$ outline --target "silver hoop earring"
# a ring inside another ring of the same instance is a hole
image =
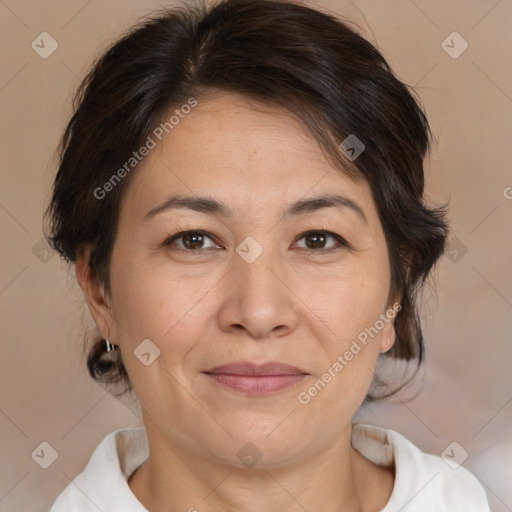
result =
[[[106,347],[106,351],[109,352],[114,349],[114,345],[110,343],[108,339],[106,339],[105,342]]]

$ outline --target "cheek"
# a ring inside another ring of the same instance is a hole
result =
[[[356,413],[367,393],[372,381],[380,351],[380,340],[384,332],[379,321],[387,296],[387,283],[380,284],[376,281],[370,282],[370,274],[366,274],[368,281],[363,280],[355,273],[335,285],[331,282],[331,288],[315,295],[311,296],[311,300],[324,304],[321,310],[321,320],[330,327],[324,333],[323,337],[317,337],[321,345],[316,357],[320,363],[316,374],[310,379],[299,398],[299,402],[319,411],[334,424],[343,424]]]
[[[330,410],[336,417],[349,411],[354,414],[370,387],[380,350],[380,339],[386,331],[386,324],[379,320],[384,309],[389,287],[389,277],[385,270],[368,265],[331,278],[328,283],[318,283],[316,287],[308,286],[307,281],[303,283],[304,294],[309,289],[308,304],[322,324],[329,327],[323,329],[322,335],[317,331],[317,339],[321,340],[322,357],[318,372],[310,382],[306,392],[305,400],[310,398]],[[320,326],[318,319],[315,323]]]
[[[185,382],[188,377],[186,373],[188,361],[194,357],[193,352],[204,331],[207,297],[204,292],[212,287],[205,283],[192,283],[176,273],[156,267],[151,268],[135,261],[127,265],[126,261],[112,272],[112,289],[116,291],[114,306],[119,325],[118,336],[125,366],[136,393],[144,407],[156,418],[164,411],[172,411],[173,416],[187,414],[182,389],[179,383]],[[159,353],[149,344],[150,357],[153,361],[147,367],[137,355],[141,353],[138,347],[148,338],[159,350]],[[154,359],[152,354],[158,354]]]
[[[385,268],[377,268],[369,265],[349,268],[338,274],[330,276],[328,280],[303,280],[301,286],[301,295],[307,298],[306,303],[314,311],[316,316],[326,327],[324,331],[325,348],[332,354],[344,351],[347,346],[368,328],[374,325],[383,311],[389,290],[389,276]],[[374,335],[371,339],[379,337]]]
[[[164,269],[134,260],[129,262],[125,260],[119,267],[112,266],[112,287],[116,294],[114,304],[117,320],[122,328],[119,334],[121,344],[125,344],[132,350],[145,339],[150,339],[160,348],[162,358],[169,362],[181,359],[199,337],[206,317],[205,307],[208,301],[208,292],[215,282],[212,277],[199,280],[184,278],[183,274],[168,268]]]

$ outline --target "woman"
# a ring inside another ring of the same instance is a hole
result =
[[[432,137],[426,116],[405,85],[394,76],[378,50],[338,19],[296,3],[261,0],[225,0],[212,7],[170,9],[137,26],[103,55],[83,83],[76,100],[76,110],[63,136],[60,163],[49,211],[51,245],[76,266],[76,275],[100,334],[87,358],[90,374],[100,382],[123,385],[139,398],[145,427],[121,429],[104,437],[83,472],[59,495],[50,512],[73,511],[337,511],[489,511],[484,492],[476,477],[460,466],[456,471],[435,455],[425,454],[397,432],[351,422],[362,403],[376,398],[377,363],[386,359],[422,362],[423,346],[414,297],[443,251],[447,235],[444,209],[425,206],[423,164]]]

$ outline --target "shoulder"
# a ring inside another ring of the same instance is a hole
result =
[[[395,469],[395,482],[389,502],[381,512],[389,512],[399,510],[406,512],[430,512],[434,510],[438,512],[461,510],[468,512],[489,512],[489,507],[484,489],[476,477],[461,465],[449,463],[439,456],[423,452],[404,436],[392,430],[367,425],[353,424],[352,442],[353,447],[376,464],[383,465],[394,463]]]
[[[131,474],[148,457],[147,438],[143,427],[132,427],[117,430],[106,435],[94,450],[85,468],[59,495],[53,504],[49,512],[85,512],[110,509],[114,506],[120,506],[126,512],[146,512],[146,510],[135,497],[128,486],[127,480]]]

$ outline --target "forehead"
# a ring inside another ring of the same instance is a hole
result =
[[[197,99],[197,105],[188,114],[180,116],[178,123],[163,136],[161,141],[154,137],[155,146],[138,166],[124,200],[131,210],[152,207],[173,192],[202,196],[210,195],[230,204],[236,212],[250,207],[252,213],[265,212],[284,203],[293,202],[304,196],[338,192],[356,199],[370,217],[375,210],[368,184],[364,181],[356,182],[329,161],[312,135],[300,121],[284,109],[263,104],[237,94],[219,92]],[[175,109],[162,118],[168,120]],[[136,189],[136,202],[131,200]]]

